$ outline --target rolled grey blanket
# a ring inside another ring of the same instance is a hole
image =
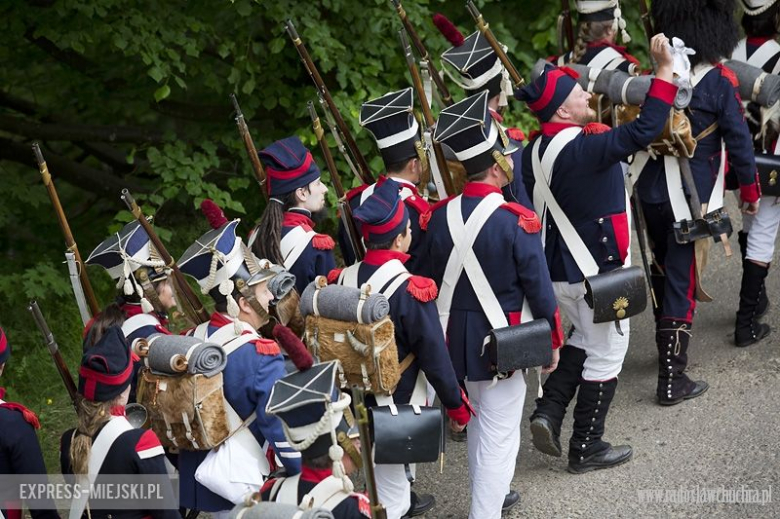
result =
[[[764,71],[759,68],[737,60],[726,60],[725,65],[735,73],[739,82],[739,92],[743,100],[750,100],[755,102],[764,107],[768,107],[774,105],[780,98],[780,76],[773,74],[767,74],[760,79]]]
[[[260,502],[248,507],[243,504],[236,506],[229,514],[229,519],[291,519],[300,511],[297,506],[287,504],[268,502]],[[315,508],[315,509],[303,511],[299,518],[302,519],[335,519],[331,512],[321,508]]]
[[[579,73],[578,83],[583,89],[591,92],[604,95],[613,103],[640,106],[644,101],[654,76],[632,76],[621,70],[615,70],[593,69],[587,66],[578,64],[569,64],[565,66]],[[692,93],[691,89],[680,88],[674,103],[676,107],[682,108],[688,105]],[[548,62],[539,59],[532,69],[532,77],[537,77]],[[592,78],[596,78],[591,85]]]
[[[182,373],[182,357],[186,357],[186,371],[191,374],[202,374],[208,377],[214,376],[224,370],[227,363],[227,357],[221,346],[213,343],[207,343],[193,337],[174,335],[159,334],[152,334],[148,339],[149,349],[146,361],[153,372],[164,374],[177,374]]]
[[[318,313],[325,317],[336,320],[353,322],[357,320],[357,312],[361,289],[339,285],[328,285],[320,290],[317,301]],[[361,314],[363,323],[375,322],[388,315],[390,307],[387,299],[383,294],[375,293],[367,298],[363,306]],[[313,304],[316,282],[315,280],[306,287],[300,301],[300,311],[304,318],[315,313]]]
[[[268,281],[268,287],[273,296],[276,301],[280,300],[284,297],[294,288],[296,279],[295,275],[285,270],[283,266],[275,265],[270,268],[276,275]]]

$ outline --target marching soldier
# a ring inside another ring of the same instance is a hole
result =
[[[25,475],[40,474],[44,483],[47,472],[40,446],[35,430],[40,428],[40,424],[36,414],[21,404],[3,401],[6,391],[0,386],[0,428],[3,432],[0,436],[0,475]],[[4,331],[0,327],[0,377],[10,357],[11,350],[10,345]],[[8,507],[15,504],[3,502],[0,506],[0,516],[10,519],[22,519],[21,502],[16,509]],[[51,509],[30,509],[33,519],[50,519],[59,517],[52,503]]]
[[[350,404],[352,398],[347,394],[341,393],[335,382],[338,361],[314,365],[310,370],[294,372],[275,383],[266,408],[267,413],[278,417],[285,425],[285,435],[293,449],[301,452],[302,469],[300,474],[292,477],[269,479],[261,489],[262,500],[287,504],[300,505],[305,509],[324,508],[333,513],[334,519],[359,519],[371,516],[370,502],[364,494],[353,492],[353,485],[348,476],[362,465],[356,434],[352,432]],[[331,415],[324,428],[320,425],[326,413]]]
[[[527,189],[534,194],[535,206],[541,213],[546,259],[558,303],[575,328],[561,352],[558,367],[545,382],[544,391],[530,420],[534,445],[542,452],[557,457],[561,456],[560,431],[566,408],[577,392],[573,430],[568,453],[568,471],[578,473],[614,466],[630,460],[632,447],[623,445],[614,447],[602,440],[606,417],[617,386],[617,380],[628,346],[629,322],[623,319],[620,332],[614,322],[594,323],[594,313],[585,300],[585,277],[573,252],[575,245],[565,226],[555,224],[562,218],[552,215],[535,179],[547,177],[552,195],[584,243],[601,273],[621,268],[629,259],[629,221],[627,213],[627,198],[620,161],[649,145],[664,126],[677,91],[672,82],[672,58],[667,40],[662,34],[653,37],[651,52],[659,67],[643,107],[641,118],[612,130],[603,124],[592,122],[597,114],[588,104],[591,95],[579,86],[569,70],[547,66],[540,76],[515,94],[538,116],[542,131],[525,149],[523,170]],[[542,163],[552,165],[542,172]]]
[[[296,276],[296,289],[300,295],[306,286],[318,275],[325,275],[336,266],[333,251],[335,243],[331,236],[314,232],[315,222],[326,216],[325,198],[328,188],[320,180],[321,173],[310,152],[295,135],[275,142],[258,153],[266,169],[269,202],[261,219],[249,239],[249,245],[257,257],[279,264]]]
[[[637,75],[641,72],[639,61],[622,47],[616,45],[617,37],[620,31],[624,43],[628,43],[630,38],[625,28],[626,23],[622,16],[619,0],[575,0],[575,5],[579,15],[579,28],[576,42],[573,50],[550,60],[561,66],[571,63],[576,63],[598,69],[621,70],[632,75]]]
[[[769,334],[769,326],[756,321],[766,313],[769,305],[765,281],[773,257],[780,219],[780,206],[777,202],[777,197],[763,196],[757,215],[753,216],[747,214],[743,215],[743,229],[737,234],[743,261],[743,273],[735,329],[735,345],[747,346],[757,342]],[[776,74],[780,69],[780,46],[777,42],[780,5],[776,0],[742,0],[744,12],[742,23],[747,38],[740,41],[731,57],[761,68],[766,72]],[[755,149],[757,153],[768,152],[780,155],[780,148],[767,136],[767,116],[762,109],[753,103],[748,103],[748,114],[754,115],[758,112],[758,117],[749,117],[748,124],[754,136]]]
[[[360,124],[368,130],[375,139],[385,166],[386,175],[380,176],[376,183],[370,185],[364,184],[349,191],[346,195],[353,212],[373,193],[375,189],[388,179],[392,179],[401,186],[401,196],[408,210],[412,224],[412,242],[409,252],[410,257],[405,267],[412,272],[417,272],[417,264],[421,251],[421,235],[419,227],[419,217],[429,209],[429,203],[419,196],[417,187],[424,167],[421,154],[423,151],[418,124],[413,112],[413,91],[411,87],[400,91],[389,93],[377,99],[370,100],[362,105],[360,116]],[[339,242],[346,264],[350,265],[355,262],[355,255],[346,234],[346,230],[341,223],[339,229]]]
[[[115,301],[105,308],[86,325],[84,333],[84,348],[93,347],[109,326],[120,326],[130,345],[136,339],[144,339],[155,333],[171,334],[167,329],[167,314],[177,303],[168,276],[169,270],[159,257],[146,232],[138,221],[134,221],[124,226],[121,230],[105,240],[94,249],[86,261],[89,265],[98,265],[104,268],[121,289]],[[130,397],[130,402],[136,402],[137,373],[143,362],[133,353],[134,366]]]
[[[386,296],[390,305],[390,315],[394,324],[399,363],[405,366],[410,354],[411,363],[404,370],[398,385],[391,397],[376,396],[378,405],[407,404],[426,405],[426,379],[431,383],[448,414],[455,430],[463,430],[470,418],[468,399],[458,384],[447,349],[434,302],[437,296],[437,287],[432,279],[411,275],[404,265],[410,258],[407,252],[415,238],[410,219],[410,211],[399,195],[400,186],[392,179],[387,179],[352,213],[359,225],[368,250],[363,261],[345,269],[331,271],[328,280],[357,288],[367,283]],[[389,518],[412,517],[423,514],[435,505],[435,499],[429,495],[418,495],[411,490],[403,465],[377,465],[375,470],[380,501],[386,505]]]
[[[746,125],[734,73],[718,62],[730,54],[738,40],[737,28],[733,18],[733,3],[702,0],[654,0],[651,10],[656,29],[670,38],[677,37],[696,52],[690,56],[693,93],[686,112],[697,144],[689,164],[698,197],[705,203],[711,199],[710,210],[716,209],[723,193],[722,177],[726,149],[730,167],[740,186],[740,197],[747,215],[758,212],[760,191],[756,179],[756,168],[750,133]],[[655,260],[663,270],[665,277],[663,289],[655,294],[661,306],[661,317],[656,326],[656,342],[659,355],[657,394],[659,405],[673,405],[701,395],[709,387],[705,381],[693,381],[684,373],[688,363],[688,350],[696,305],[697,280],[703,267],[703,257],[695,252],[702,249],[693,242],[681,244],[675,238],[674,225],[680,218],[674,215],[692,212],[685,206],[691,192],[681,193],[679,174],[667,170],[666,164],[677,164],[662,158],[650,160],[642,170],[636,186],[643,208]]]
[[[498,56],[482,33],[477,31],[466,37],[443,15],[437,13],[433,18],[434,23],[453,46],[441,55],[442,63],[451,66],[458,73],[454,76],[445,65],[444,70],[453,81],[464,89],[467,95],[471,96],[484,91],[488,92],[488,106],[492,121],[503,130],[516,150],[513,155],[514,163],[514,172],[513,179],[501,189],[508,201],[515,202],[527,208],[532,208],[531,201],[523,186],[521,169],[522,143],[525,138],[522,131],[517,128],[506,128],[502,125],[504,112],[512,95],[512,85],[508,73]]]
[[[422,222],[426,235],[427,260],[430,264],[434,280],[440,288],[437,305],[456,376],[463,379],[476,414],[469,426],[468,446],[472,501],[470,515],[472,519],[499,518],[503,505],[516,504],[520,496],[510,489],[520,442],[520,424],[526,387],[522,372],[498,374],[484,353],[485,338],[492,329],[521,323],[523,301],[527,298],[532,315],[548,320],[552,331],[553,362],[544,372],[555,370],[563,337],[559,315],[539,238],[540,223],[533,211],[516,203],[506,203],[500,189],[512,180],[512,154],[516,151],[498,126],[493,124],[488,105],[488,93],[483,91],[441,111],[434,138],[450,147],[464,166],[469,178],[462,195],[446,199],[436,204]],[[467,254],[471,261],[459,262],[453,254]]]
[[[300,472],[300,453],[290,448],[284,436],[281,423],[277,418],[267,415],[265,410],[274,382],[285,376],[285,365],[279,344],[273,340],[262,338],[257,331],[267,320],[268,304],[274,297],[268,289],[268,280],[276,273],[263,267],[235,233],[239,220],[232,220],[202,236],[184,253],[178,263],[182,272],[197,279],[202,291],[209,294],[215,302],[215,311],[209,321],[198,326],[190,334],[200,339],[222,345],[228,354],[227,364],[223,372],[225,399],[242,421],[256,413],[255,419],[248,427],[253,436],[244,448],[257,458],[247,463],[263,463],[264,477],[272,471],[266,462],[263,447],[266,440],[290,476]],[[195,472],[210,451],[182,451],[179,457],[181,506],[207,512],[229,511],[234,504],[208,489],[195,479]],[[259,488],[263,480],[255,482]]]
[[[119,327],[114,326],[107,329],[96,344],[86,350],[81,362],[78,391],[81,396],[78,406],[78,427],[65,432],[61,439],[60,461],[62,474],[91,475],[90,464],[99,467],[96,483],[100,484],[100,475],[130,474],[167,476],[163,447],[155,433],[150,429],[133,428],[124,415],[129,396],[133,364],[129,346]],[[71,505],[71,516],[80,509],[78,516],[111,518],[116,517],[139,518],[148,517],[172,519],[180,517],[177,510],[122,510],[90,509],[86,495],[81,499],[75,498]],[[161,492],[168,503],[175,502],[173,489],[168,482],[162,485]],[[97,445],[109,446],[98,450]]]

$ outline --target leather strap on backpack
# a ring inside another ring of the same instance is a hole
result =
[[[414,353],[410,353],[400,362],[399,367],[400,374],[403,374],[411,365],[415,359],[415,355]]]

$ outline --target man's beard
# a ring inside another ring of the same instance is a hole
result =
[[[589,107],[587,114],[576,121],[579,126],[584,126],[590,123],[597,122],[598,118],[597,114],[595,110]]]
[[[328,206],[324,205],[321,209],[311,212],[311,219],[316,223],[320,223],[328,218],[329,214]]]

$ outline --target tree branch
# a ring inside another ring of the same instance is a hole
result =
[[[44,156],[51,172],[57,178],[61,178],[71,184],[87,191],[104,196],[118,197],[122,188],[127,188],[135,192],[150,192],[149,188],[132,180],[119,178],[108,172],[99,170],[71,160],[47,150]],[[29,166],[31,170],[36,167],[35,162],[30,146],[4,138],[0,138],[0,158]]]
[[[34,139],[62,141],[116,142],[133,143],[150,143],[157,144],[165,142],[162,132],[153,129],[119,126],[107,126],[60,123],[42,123],[35,121],[31,121],[18,117],[0,115],[0,130]]]

